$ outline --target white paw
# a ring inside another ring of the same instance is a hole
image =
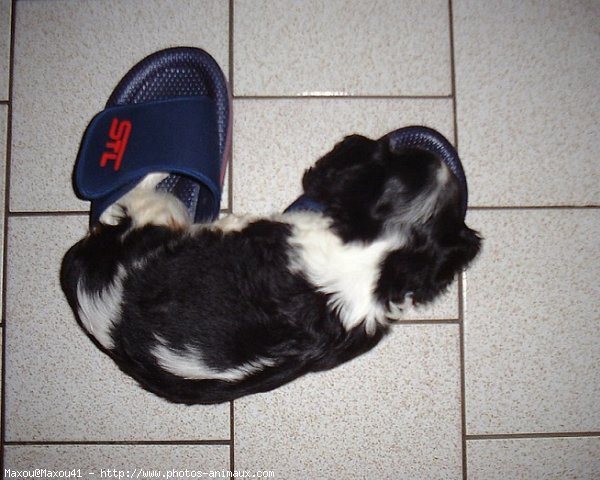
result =
[[[400,320],[404,318],[404,311],[406,308],[413,307],[414,305],[412,292],[408,292],[405,296],[402,303],[388,302],[388,312],[386,313],[386,317],[391,320]]]
[[[386,317],[391,320],[401,320],[403,317],[403,310],[401,305],[394,303],[390,302],[388,305],[388,310],[386,314]]]
[[[155,190],[156,185],[169,175],[162,173],[154,173],[148,175],[133,189],[108,208],[100,217],[100,223],[115,225],[121,220],[124,214],[130,217],[133,223],[133,228],[139,228],[149,225],[164,226],[175,229],[187,227],[192,222],[185,206],[174,196],[168,193]]]

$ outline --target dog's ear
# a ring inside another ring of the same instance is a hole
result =
[[[361,173],[371,162],[377,149],[377,142],[360,135],[350,135],[340,142],[328,153],[316,162],[316,164],[305,172],[302,182],[304,193],[318,201],[325,202],[330,198],[339,196],[340,192],[347,191],[349,181],[359,180]]]
[[[341,142],[328,154],[322,158],[304,175],[303,184],[305,194],[321,204],[326,215],[331,218],[333,227],[344,241],[372,240],[380,233],[382,221],[372,216],[371,207],[380,196],[385,182],[386,173],[385,154],[380,143],[358,135],[352,135]]]

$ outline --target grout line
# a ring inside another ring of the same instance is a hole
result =
[[[448,100],[453,97],[450,95],[380,95],[322,95],[314,93],[316,94],[298,95],[234,95],[235,100],[309,100],[330,99],[353,100]]]
[[[408,326],[415,325],[459,325],[460,321],[457,319],[412,319],[410,320],[395,320],[390,323],[393,326],[399,325],[398,326],[404,325]]]
[[[465,353],[464,330],[464,287],[463,280],[464,272],[458,275],[457,281],[458,291],[457,299],[458,301],[459,349],[459,367],[460,401],[461,443],[461,461],[462,479],[467,480],[468,476],[467,465],[468,465],[467,456],[466,417],[466,397],[465,374]],[[456,74],[454,40],[454,28],[453,5],[452,0],[448,0],[448,12],[450,64],[451,95],[452,101],[452,116],[454,139],[453,144],[457,151],[459,150],[458,131],[457,97],[456,92]]]
[[[233,76],[234,68],[233,60],[234,52],[233,48],[234,46],[234,0],[229,0],[228,21],[228,26],[229,30],[228,41],[229,42],[228,49],[229,58],[228,67],[229,87],[232,97],[234,97],[234,80]]]
[[[460,405],[461,427],[462,462],[463,480],[467,480],[467,448],[466,393],[465,353],[464,307],[465,303],[464,298],[464,281],[463,283],[464,272],[458,276],[458,289],[459,329],[459,357],[460,379]]]
[[[500,211],[505,210],[571,210],[575,209],[582,210],[589,209],[591,210],[600,208],[600,204],[598,205],[551,205],[545,206],[541,205],[507,206],[469,206],[468,210],[480,211],[484,211],[489,210],[491,211],[498,210]]]
[[[469,441],[494,440],[528,439],[553,438],[557,438],[600,437],[600,431],[595,432],[563,432],[541,433],[526,433],[504,434],[485,434],[479,435],[475,434],[471,435],[466,435],[466,439]]]
[[[228,440],[167,440],[163,441],[6,441],[4,445],[11,446],[42,446],[65,445],[89,445],[93,446],[116,445],[141,446],[147,445],[158,446],[165,445],[191,446],[195,445],[212,446],[217,445],[228,446],[232,443]]]
[[[1,354],[2,362],[0,385],[1,389],[0,404],[0,471],[4,472],[4,455],[6,428],[6,386],[5,382],[6,376],[6,330],[7,294],[8,264],[7,260],[10,189],[10,177],[12,154],[12,134],[14,71],[15,36],[16,14],[16,0],[12,0],[11,5],[9,59],[9,71],[7,113],[6,142],[4,173],[4,215],[3,224],[2,278],[2,310],[1,314],[2,328],[2,350]]]
[[[6,216],[13,217],[37,217],[41,216],[45,217],[64,216],[87,216],[91,213],[88,210],[84,211],[9,211]]]
[[[454,146],[457,151],[458,149],[458,130],[457,109],[456,86],[456,76],[455,61],[454,40],[453,15],[453,9],[452,0],[448,0],[449,30],[450,58],[451,89],[452,107],[454,137]]]

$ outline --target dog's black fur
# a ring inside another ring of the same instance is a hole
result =
[[[333,368],[373,348],[388,330],[389,322],[382,318],[360,321],[345,319],[344,306],[332,301],[331,286],[321,285],[306,260],[312,253],[299,257],[298,225],[328,225],[323,236],[340,239],[337,249],[350,248],[358,254],[383,238],[392,245],[377,262],[373,292],[365,292],[375,305],[385,310],[410,298],[417,304],[428,302],[444,291],[454,278],[477,255],[481,238],[464,224],[461,211],[462,191],[453,175],[439,185],[441,160],[431,153],[413,147],[391,152],[387,140],[376,141],[351,135],[304,174],[303,185],[306,194],[323,205],[323,213],[288,214],[253,220],[238,229],[219,228],[219,222],[203,227],[184,225],[135,225],[135,212],[126,210],[118,225],[99,225],[69,250],[63,261],[61,275],[62,287],[76,316],[94,341],[143,387],[171,401],[182,403],[216,403],[275,388],[306,373]],[[178,355],[178,368],[198,361],[217,376],[230,372],[236,379],[187,378],[164,367],[154,349],[159,344]],[[91,318],[106,329],[104,338],[88,324]],[[421,208],[424,200],[430,203],[428,209]]]

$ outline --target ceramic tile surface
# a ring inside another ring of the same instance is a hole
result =
[[[484,2],[477,0],[460,0],[453,2],[459,144],[469,175],[472,205],[600,205],[600,164],[597,153],[597,140],[600,136],[600,49],[600,3],[596,1],[560,1],[514,0],[499,2]]]
[[[0,0],[0,100],[8,100],[9,76],[10,55],[11,15],[11,0]]]
[[[562,438],[512,439],[468,442],[468,471],[470,480],[529,480],[534,479],[557,480],[571,479],[576,480],[588,480],[600,478],[600,437],[578,438]]]
[[[366,355],[332,371],[310,375],[273,392],[239,400],[235,404],[235,441],[236,465],[244,469],[258,469],[265,465],[286,479],[319,478],[461,478],[460,444],[455,441],[460,438],[458,339],[458,327],[454,325],[429,325],[425,326],[397,326],[386,340]]]
[[[235,4],[234,47],[234,91],[238,95],[449,95],[451,90],[450,75],[449,32],[447,2],[436,0],[416,2],[395,0],[364,2],[336,0],[278,1],[237,0]]]
[[[311,99],[301,101],[294,99],[266,99],[254,100],[242,99],[235,102],[233,161],[233,207],[235,213],[252,212],[269,213],[281,211],[291,203],[301,192],[301,181],[303,172],[321,157],[326,154],[347,135],[358,134],[373,138],[378,138],[396,129],[413,124],[423,124],[437,129],[449,139],[453,140],[452,107],[449,100],[353,99]]]
[[[211,472],[219,472],[229,469],[229,447],[220,445],[184,445],[175,447],[160,445],[37,445],[27,445],[23,446],[9,446],[6,451],[5,468],[14,471],[33,470],[37,468],[57,471],[74,472],[80,478],[90,479],[99,478],[132,478],[182,478],[186,479],[199,478],[198,472],[207,473],[207,479]]]
[[[597,400],[600,393],[600,347],[598,336],[600,285],[597,280],[600,276],[600,210],[526,210],[522,211],[491,211],[473,212],[472,223],[486,238],[483,254],[466,276],[465,343],[465,360],[467,419],[468,434],[600,431],[600,405]]]
[[[8,247],[9,257],[6,346],[6,438],[11,441],[19,441],[196,440],[223,440],[229,438],[229,405],[190,407],[170,404],[143,390],[129,377],[119,371],[117,366],[92,343],[78,326],[60,288],[58,271],[63,254],[85,231],[87,217],[69,217],[16,218],[11,220]]]
[[[600,164],[597,153],[600,119],[600,3],[594,0],[507,0],[499,3],[474,0],[277,0],[44,0],[0,0],[0,241],[1,321],[0,463],[5,469],[81,469],[82,478],[114,477],[133,478],[151,470],[163,478],[201,478],[197,473],[219,472],[221,478],[268,472],[268,478],[520,480],[600,479],[600,354],[598,300],[600,296]],[[70,177],[85,128],[127,71],[145,56],[166,47],[199,46],[213,55],[230,81],[233,94],[232,164],[226,179],[221,212],[268,214],[284,210],[301,192],[301,174],[347,135],[356,133],[375,138],[412,123],[433,127],[457,145],[468,177],[470,206],[465,222],[484,236],[483,252],[471,267],[432,306],[405,309],[403,320],[371,352],[333,370],[305,376],[277,390],[214,406],[173,405],[142,389],[93,344],[77,324],[58,283],[63,253],[86,232],[88,203],[76,199]]]
[[[16,8],[15,63],[13,133],[13,158],[11,176],[11,211],[46,211],[87,210],[88,204],[78,200],[73,193],[71,175],[82,136],[93,115],[102,110],[114,87],[130,68],[147,55],[163,48],[182,45],[200,47],[211,53],[226,73],[228,62],[228,3],[217,0],[198,3],[193,0],[179,0],[164,2],[159,0],[105,1],[86,0],[82,1],[52,1],[52,7],[46,2],[26,1],[18,2]]]

